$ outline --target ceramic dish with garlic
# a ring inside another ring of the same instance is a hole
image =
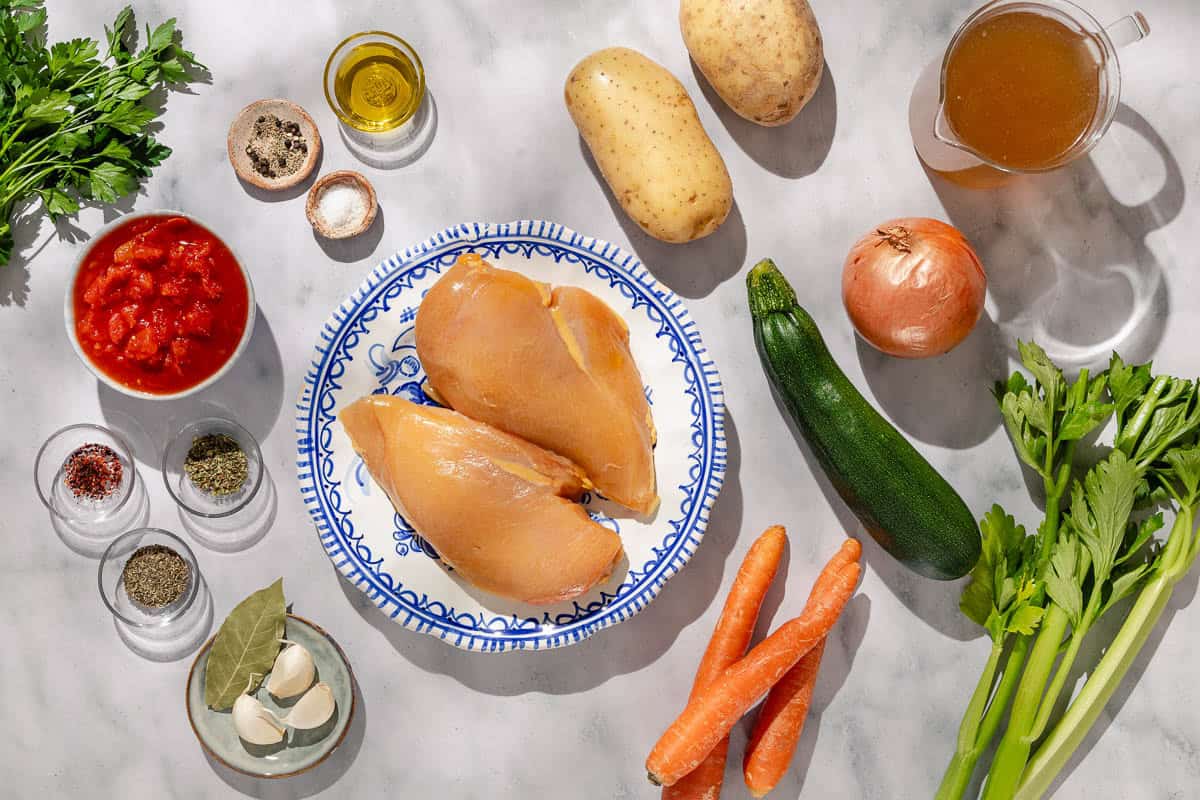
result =
[[[208,755],[234,770],[259,777],[289,777],[316,766],[338,746],[348,730],[355,703],[352,672],[340,648],[327,633],[314,624],[295,615],[278,613],[283,607],[282,588],[279,581],[243,601],[196,657],[187,684],[187,709],[194,732]],[[227,659],[231,642],[236,652]],[[245,664],[253,664],[249,672],[242,671]],[[236,663],[236,670],[222,666]],[[256,670],[267,664],[266,672]]]

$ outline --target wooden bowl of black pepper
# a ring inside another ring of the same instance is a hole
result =
[[[297,186],[312,174],[320,158],[322,142],[314,121],[302,107],[283,99],[263,99],[247,105],[236,117],[230,128],[227,140],[228,157],[238,177],[249,184],[267,191],[278,191]]]

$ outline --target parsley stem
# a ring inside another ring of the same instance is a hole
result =
[[[31,159],[39,156],[46,150],[52,146],[57,138],[67,134],[74,133],[91,127],[95,124],[89,120],[65,128],[61,128],[52,136],[47,136],[24,152],[7,167],[0,175],[0,186],[4,185],[9,179],[13,171]]]
[[[29,124],[28,121],[24,121],[14,129],[11,135],[7,138],[2,146],[0,146],[0,158],[2,158],[12,144],[26,128]]]

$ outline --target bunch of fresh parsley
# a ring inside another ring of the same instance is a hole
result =
[[[159,86],[186,84],[203,69],[192,53],[182,48],[173,18],[147,31],[143,48],[136,49],[133,11],[127,6],[117,16],[103,43],[84,37],[47,46],[45,39],[46,12],[40,0],[0,0],[0,266],[8,262],[13,250],[12,224],[16,216],[38,200],[52,219],[78,212],[81,200],[110,203],[131,192],[170,154],[170,149],[157,141],[149,127],[161,111],[146,103],[147,96]]]

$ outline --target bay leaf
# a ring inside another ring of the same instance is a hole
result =
[[[205,704],[216,710],[230,709],[238,696],[248,689],[253,692],[272,667],[280,648],[280,640],[284,635],[286,609],[281,578],[269,586],[250,595],[235,607],[221,625],[209,653],[205,674]]]

